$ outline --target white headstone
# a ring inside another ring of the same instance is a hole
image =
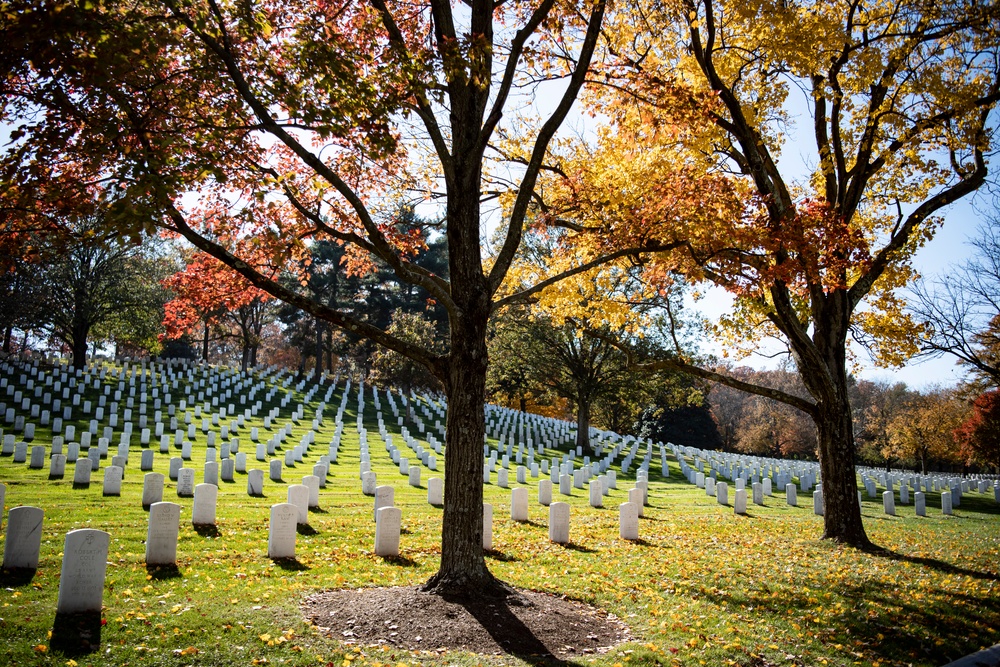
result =
[[[883,506],[885,514],[895,516],[894,492],[890,490],[883,491]]]
[[[409,485],[415,487],[420,488],[421,479],[420,481],[421,474],[421,469],[419,465],[414,465],[409,468],[408,477]]]
[[[552,487],[553,489],[552,481],[548,479],[541,479],[538,484],[538,500],[539,504],[546,506],[550,505],[552,501]]]
[[[176,557],[181,506],[175,503],[157,501],[150,505],[145,556],[146,565],[175,565]],[[146,477],[152,476],[158,473],[149,473]],[[163,476],[159,475],[161,485]]]
[[[822,516],[824,513],[824,503],[822,491],[821,489],[818,489],[813,492],[813,510],[815,515]]]
[[[279,459],[271,459],[269,466],[270,479],[273,481],[282,481],[282,461]]]
[[[438,507],[443,505],[443,482],[441,478],[436,477],[428,478],[428,503],[433,506]]]
[[[383,507],[378,509],[376,516],[375,547],[375,555],[386,557],[395,557],[399,555],[399,550],[401,523],[401,509],[394,507]]]
[[[194,492],[194,497],[192,515],[192,525],[215,525],[216,519],[216,511],[218,487],[210,482],[196,485]]]
[[[46,450],[45,446],[37,445],[31,447],[31,453],[30,457],[29,468],[36,469],[42,469],[44,465]]]
[[[792,483],[787,483],[786,486],[786,501],[787,505],[793,507],[797,506],[797,487]]]
[[[178,471],[176,491],[178,497],[190,497],[194,495],[195,479],[195,472],[193,468],[182,468]]]
[[[19,506],[11,509],[8,514],[8,521],[4,548],[3,569],[21,568],[30,569],[37,569],[39,560],[44,512],[40,508],[28,506]]]
[[[745,515],[747,510],[747,489],[745,487],[735,490],[734,513],[740,515]]]
[[[561,474],[559,478],[560,490],[560,494],[570,496],[572,492],[573,479],[570,475],[566,474]]]
[[[549,539],[553,542],[564,544],[569,543],[569,535],[570,505],[564,502],[554,502],[549,507]]]
[[[90,484],[91,474],[94,468],[94,463],[90,457],[78,459],[74,468],[74,476],[73,485],[85,486]]]
[[[628,491],[628,502],[634,504],[638,507],[638,516],[640,517],[644,516],[644,505],[642,501],[643,493],[641,489],[636,487]]]
[[[378,510],[383,507],[389,507],[393,506],[394,500],[394,487],[387,485],[376,486],[374,497],[374,504],[373,519],[376,519]]]
[[[49,479],[60,479],[64,477],[67,458],[66,454],[53,454],[50,459]],[[2,504],[0,504],[0,511],[2,511]]]
[[[941,491],[941,498],[942,514],[947,515],[952,515],[953,511],[953,493],[949,490]]]
[[[724,482],[719,482],[716,486],[716,494],[717,502],[722,505],[728,505],[728,485]]]
[[[68,532],[65,538],[57,604],[57,613],[66,614],[101,611],[110,535],[106,532],[94,529],[78,529]]]
[[[178,476],[179,471],[183,466],[183,459],[179,457],[173,457],[169,460],[168,475],[171,480],[176,480]]]
[[[231,458],[226,458],[222,460],[220,476],[223,482],[234,482],[235,459]]]
[[[601,481],[598,479],[594,479],[589,482],[589,497],[590,507],[599,508],[603,507],[603,490]]]
[[[926,516],[926,505],[925,494],[921,491],[917,491],[914,495],[915,510],[916,516],[920,516],[922,517]]]
[[[528,522],[528,489],[525,487],[518,487],[511,490],[511,519],[520,522]]]
[[[619,531],[621,539],[630,540],[639,540],[639,506],[632,502],[627,502],[619,505]]]
[[[298,507],[297,523],[301,525],[308,525],[308,512],[309,488],[302,484],[294,484],[287,487],[287,503]]]
[[[375,472],[367,471],[361,474],[362,488],[362,494],[374,497],[377,486],[377,476]]]
[[[112,465],[105,469],[103,488],[103,496],[120,496],[123,472],[123,468]]]
[[[264,474],[262,470],[256,469],[247,470],[247,493],[249,496],[258,497],[263,496]]]
[[[281,503],[271,506],[268,546],[268,557],[273,559],[284,558],[294,558],[297,527],[297,522],[299,511],[296,506],[288,503]]]
[[[209,461],[204,464],[204,472],[203,479],[204,483],[218,486],[218,469],[219,465],[217,461]]]
[[[492,504],[484,503],[483,508],[483,519],[482,542],[483,551],[492,551],[493,525],[493,508]]]
[[[162,501],[164,482],[164,475],[160,473],[152,472],[144,474],[143,483],[142,504],[144,508],[149,508],[154,504]]]

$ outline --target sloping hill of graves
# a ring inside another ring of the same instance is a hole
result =
[[[481,661],[467,642],[455,653],[431,628],[448,622],[417,610],[365,631],[348,597],[333,607],[321,591],[419,585],[434,572],[439,558],[446,410],[444,398],[388,391],[336,376],[298,378],[277,368],[240,371],[179,362],[97,363],[78,371],[52,360],[9,360],[0,367],[0,505],[5,506],[1,638],[11,664],[340,664]],[[486,501],[483,542],[492,571],[515,586],[588,603],[593,632],[554,633],[561,645],[483,646],[478,653],[504,652],[490,661],[518,661],[544,650],[546,659],[651,664],[937,664],[1000,641],[998,574],[1000,484],[994,479],[859,469],[859,492],[870,536],[886,551],[869,555],[819,542],[822,484],[816,464],[706,451],[593,430],[593,451],[576,450],[573,424],[489,406],[482,462]],[[619,618],[629,630],[621,636],[596,631],[597,624]]]

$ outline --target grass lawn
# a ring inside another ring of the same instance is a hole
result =
[[[626,501],[636,466],[605,499],[605,509],[590,509],[586,490],[573,490],[570,546],[547,540],[547,509],[537,504],[532,478],[529,523],[515,523],[509,519],[509,491],[488,484],[485,499],[494,505],[492,572],[515,586],[565,595],[606,609],[627,621],[636,640],[607,652],[576,660],[582,665],[939,665],[1000,641],[1000,513],[990,494],[967,493],[952,517],[941,516],[939,495],[928,493],[928,518],[916,518],[912,506],[897,506],[897,517],[883,515],[881,499],[864,501],[863,511],[869,536],[888,551],[871,555],[819,541],[823,520],[813,515],[810,501],[790,509],[777,494],[740,517],[685,481],[672,458],[670,478],[662,479],[655,454],[645,518],[640,520],[640,542],[619,540],[617,504]],[[246,495],[246,475],[237,473],[234,483],[220,483],[216,530],[194,529],[190,524],[192,499],[175,497],[176,483],[167,480],[163,499],[182,504],[177,572],[147,570],[143,560],[148,513],[141,507],[142,478],[136,434],[120,497],[102,497],[103,466],[87,489],[73,489],[71,463],[63,480],[48,480],[48,470],[31,470],[7,456],[0,458],[0,482],[7,484],[5,512],[22,504],[45,509],[40,566],[32,577],[0,574],[0,665],[360,665],[519,663],[515,658],[427,651],[414,653],[386,647],[356,647],[325,638],[303,621],[297,606],[311,592],[329,588],[406,585],[424,582],[439,563],[441,510],[427,504],[427,478],[436,474],[423,469],[422,488],[412,488],[392,463],[377,432],[371,400],[366,411],[373,468],[381,484],[392,484],[403,518],[400,559],[387,560],[373,556],[372,498],[361,494],[355,388],[351,389],[339,458],[320,494],[321,510],[310,513],[310,528],[297,535],[296,563],[276,563],[266,558],[269,506],[286,500],[286,486],[308,475],[331,439],[342,384],[327,405],[324,423],[305,462],[286,470],[282,484],[265,479],[263,499]],[[98,528],[111,534],[99,651],[69,656],[50,648],[64,533],[82,527]],[[266,469],[266,462],[255,462],[248,427],[260,426],[264,441],[263,412],[240,431],[241,451],[249,452],[247,468]],[[285,446],[298,443],[326,389],[314,396]],[[190,465],[201,483],[206,439],[199,428]],[[273,428],[284,425],[303,395],[295,391]],[[155,470],[166,475],[169,455],[156,453]],[[39,427],[34,444],[51,444],[51,432]]]

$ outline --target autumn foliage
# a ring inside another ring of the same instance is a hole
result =
[[[955,431],[955,437],[961,444],[963,456],[969,464],[980,464],[1000,471],[1000,390],[993,390],[982,394],[973,401],[973,412],[970,418]]]
[[[272,298],[269,294],[252,286],[246,279],[206,253],[193,254],[183,270],[168,277],[163,284],[177,296],[165,305],[164,325],[166,329],[165,337],[170,340],[193,332],[201,325],[216,325],[224,314],[257,301],[266,301]]]

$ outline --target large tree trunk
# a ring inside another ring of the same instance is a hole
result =
[[[425,585],[425,589],[440,593],[468,596],[478,594],[507,594],[486,567],[482,545],[483,521],[483,461],[482,450],[485,432],[484,412],[486,367],[485,318],[452,337],[453,344],[450,367],[446,384],[446,394],[448,401],[445,490],[440,569]]]
[[[816,400],[816,409],[813,418],[818,430],[819,458],[822,478],[824,511],[824,529],[823,538],[865,549],[872,548],[863,524],[857,495],[858,489],[855,467],[855,449],[852,414],[848,393],[848,377],[846,367],[846,344],[850,321],[846,291],[838,290],[828,295],[821,308],[816,308],[813,339],[814,354],[800,354],[797,359],[799,370],[805,384]],[[813,363],[821,358],[821,365]]]
[[[849,403],[845,400],[829,405],[822,405],[815,421],[818,430],[824,511],[824,529],[823,538],[845,543],[860,548],[872,547],[864,528],[857,496],[858,490],[855,463],[852,417]]]
[[[590,436],[591,406],[589,400],[577,400],[577,428],[576,447],[582,447],[584,453],[589,453],[590,449]]]
[[[487,358],[486,334],[492,303],[488,281],[483,269],[480,239],[480,205],[482,154],[479,145],[480,122],[487,97],[482,90],[464,90],[452,98],[453,170],[448,185],[447,210],[447,234],[452,295],[455,307],[449,311],[450,347],[446,369],[438,369],[448,401],[446,448],[446,469],[440,569],[425,585],[425,589],[438,593],[470,597],[489,595],[506,596],[512,591],[494,578],[486,566],[482,544],[483,518],[483,446],[484,442]]]
[[[71,346],[72,358],[72,365],[74,369],[85,369],[87,358],[89,327],[83,323],[76,322],[73,326]]]

